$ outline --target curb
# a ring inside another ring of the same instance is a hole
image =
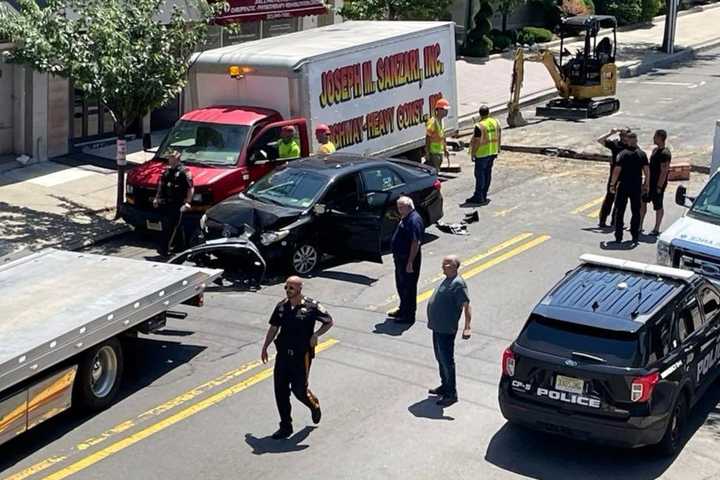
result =
[[[605,163],[609,163],[612,157],[608,155],[587,153],[583,152],[577,152],[571,149],[545,146],[546,147],[539,147],[515,145],[502,145],[502,150],[521,153],[525,153],[572,159]],[[706,174],[710,174],[710,167],[708,166],[690,164],[690,168],[691,172]]]

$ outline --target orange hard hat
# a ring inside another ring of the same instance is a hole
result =
[[[315,131],[316,133],[320,133],[331,134],[331,129],[325,124],[318,124],[316,127]]]
[[[447,110],[451,107],[450,106],[449,102],[445,99],[444,98],[440,98],[436,103],[435,105],[435,109],[443,109]]]

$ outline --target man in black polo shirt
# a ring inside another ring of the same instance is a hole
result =
[[[615,234],[615,239],[618,243],[622,242],[624,225],[624,214],[629,199],[631,206],[631,221],[630,230],[634,247],[638,243],[640,231],[642,195],[648,192],[649,184],[649,163],[646,155],[638,146],[637,135],[632,132],[626,135],[627,148],[618,155],[617,163],[611,179],[611,192],[616,193]]]
[[[395,274],[396,286],[400,302],[399,308],[387,313],[389,316],[395,318],[398,323],[414,324],[417,305],[417,286],[421,264],[421,244],[425,229],[421,216],[415,211],[413,200],[405,195],[397,199],[397,206],[401,219],[393,236],[391,248],[395,267]]]
[[[606,134],[600,137],[596,140],[598,143],[611,151],[611,155],[610,168],[606,190],[606,194],[600,210],[598,227],[604,228],[607,226],[606,221],[608,217],[613,209],[613,205],[615,201],[615,193],[611,192],[610,187],[614,169],[617,163],[617,157],[626,147],[625,137],[630,132],[630,128],[625,128],[621,129],[617,128],[613,128]],[[618,133],[619,139],[611,139],[609,138]],[[614,222],[614,211],[611,220],[611,226]]]
[[[649,192],[643,199],[641,227],[643,223],[647,209],[647,204],[651,202],[655,213],[655,225],[650,235],[655,236],[659,235],[661,224],[664,214],[663,202],[665,189],[666,189],[670,164],[672,157],[671,151],[666,147],[667,133],[665,130],[657,130],[654,135],[653,141],[656,146],[653,151],[650,158],[650,175]]]
[[[161,176],[153,203],[154,208],[160,208],[162,217],[162,232],[158,249],[159,255],[166,256],[173,251],[173,246],[177,245],[180,249],[184,248],[186,241],[185,229],[182,220],[182,213],[189,210],[194,191],[191,172],[182,164],[180,153],[176,151],[172,151],[167,154],[168,165]]]
[[[274,386],[276,402],[280,418],[279,429],[272,435],[273,439],[286,439],[293,433],[290,398],[291,392],[302,403],[310,409],[313,422],[319,424],[321,417],[320,405],[317,398],[308,388],[309,371],[318,339],[332,327],[334,323],[332,318],[324,307],[316,301],[302,295],[302,281],[299,277],[291,276],[286,281],[285,288],[287,298],[277,304],[270,318],[270,324],[261,353],[261,359],[265,364],[268,360],[268,347],[274,339],[277,352],[274,369]],[[315,332],[316,321],[321,323],[320,328]]]

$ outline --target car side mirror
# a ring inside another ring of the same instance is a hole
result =
[[[676,205],[677,204],[681,206],[686,207],[687,207],[686,203],[687,197],[686,195],[687,191],[686,187],[683,185],[679,185],[676,191],[675,198]]]
[[[313,212],[318,215],[322,215],[322,214],[326,213],[327,209],[326,205],[322,204],[315,204],[313,208]]]
[[[371,208],[380,208],[385,206],[389,200],[390,196],[390,192],[369,192],[366,196],[366,204]]]

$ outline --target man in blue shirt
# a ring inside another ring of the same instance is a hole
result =
[[[428,327],[433,331],[433,344],[435,356],[438,363],[441,381],[441,386],[429,390],[429,394],[438,395],[442,397],[436,404],[444,407],[449,406],[457,402],[457,396],[454,353],[454,345],[461,313],[464,311],[465,320],[462,335],[462,339],[469,339],[471,335],[471,307],[465,280],[457,274],[461,264],[457,256],[450,255],[443,258],[442,267],[445,278],[439,286],[434,290],[427,307]]]
[[[400,301],[400,306],[387,314],[395,319],[396,323],[414,324],[417,305],[417,287],[421,263],[421,244],[425,229],[421,216],[415,211],[413,200],[405,195],[397,199],[397,206],[401,219],[393,235],[391,248],[394,260],[396,287]]]

